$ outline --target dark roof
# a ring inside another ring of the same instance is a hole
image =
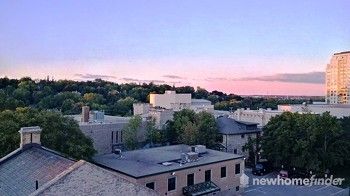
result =
[[[261,132],[261,129],[257,128],[258,123],[245,122],[241,121],[237,121],[231,118],[228,118],[227,116],[224,116],[217,118],[217,122],[219,130],[219,131],[221,134],[230,135],[241,134],[252,133],[256,133]]]
[[[242,159],[244,156],[208,149],[207,148],[205,153],[201,154],[198,161],[188,163],[184,164],[180,164],[181,156],[182,153],[187,152],[191,147],[187,145],[173,145],[169,146],[165,146],[147,149],[143,149],[131,151],[122,152],[121,158],[114,153],[96,156],[92,159],[99,165],[103,167],[108,168],[113,170],[135,178],[139,178],[147,176],[155,175],[163,173],[176,171],[193,167],[197,167],[202,165],[206,165],[215,163],[225,161],[236,159]],[[161,163],[166,163],[168,162],[171,164],[166,166]]]
[[[0,159],[0,195],[28,195],[36,190],[36,181],[38,181],[39,187],[51,180],[76,162],[62,156],[55,152],[40,146],[32,146],[27,148],[22,149],[18,149],[4,158]]]

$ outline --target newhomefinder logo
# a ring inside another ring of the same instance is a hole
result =
[[[315,175],[314,175],[309,178],[282,178],[278,175],[277,178],[253,178],[253,185],[302,185],[306,186],[323,185],[329,186],[331,185],[338,186],[342,184],[345,179],[346,178],[333,178],[333,174],[332,176],[331,174],[329,178],[316,178]]]

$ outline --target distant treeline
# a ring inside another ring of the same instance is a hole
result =
[[[88,105],[94,110],[104,110],[106,114],[113,115],[121,115],[123,116],[132,115],[132,104],[136,102],[148,102],[150,93],[163,93],[167,90],[176,90],[177,93],[191,93],[193,98],[202,99],[208,99],[215,105],[215,109],[222,110],[234,110],[238,108],[249,108],[253,109],[262,108],[269,108],[276,109],[278,104],[310,102],[313,100],[280,99],[243,97],[233,94],[228,94],[218,91],[209,92],[203,88],[197,87],[197,89],[190,86],[175,87],[165,84],[158,85],[153,83],[145,84],[147,83],[139,84],[134,83],[120,84],[99,79],[92,81],[83,81],[61,80],[56,81],[50,80],[33,80],[28,77],[17,79],[0,78],[0,111],[8,109],[13,111],[18,107],[31,107],[41,109],[47,109],[58,110],[65,114],[77,114],[81,112],[81,106]]]

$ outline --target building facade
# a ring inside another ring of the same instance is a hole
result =
[[[350,105],[346,104],[295,104],[291,105],[278,105],[278,110],[282,112],[294,112],[305,113],[322,114],[326,112],[328,112],[333,116],[339,118],[350,116]]]
[[[95,156],[94,161],[99,165],[105,167],[119,173],[121,176],[129,181],[145,186],[154,190],[160,195],[195,195],[200,193],[205,194],[215,193],[219,191],[232,190],[239,194],[243,193],[243,189],[240,185],[240,178],[244,171],[244,161],[243,156],[236,155],[218,151],[207,149],[203,146],[173,145],[175,146],[168,146],[124,152],[120,155],[115,154],[111,154],[100,156]]]
[[[41,146],[40,138],[41,138],[41,127],[24,127],[19,130],[21,139],[19,148],[13,151],[4,157],[0,158],[0,195],[16,196],[21,195],[112,195],[147,195],[154,196],[158,195],[155,191],[140,185],[128,181],[122,178],[115,172],[110,171],[83,160],[78,161],[67,157],[59,152]]]
[[[179,111],[183,109],[188,108],[191,106],[191,94],[178,94],[174,91],[165,91],[165,93],[163,94],[150,94],[150,103],[152,106],[153,107],[159,107],[167,109],[172,109],[175,111]]]
[[[232,118],[238,121],[241,121],[253,123],[258,123],[258,126],[261,127],[265,126],[268,123],[272,117],[279,115],[283,113],[283,111],[267,109],[263,109],[255,110],[246,109],[240,108],[242,109],[237,109],[234,113],[230,115],[230,118]]]
[[[219,132],[222,136],[222,144],[225,148],[226,152],[232,153],[234,154],[243,155],[247,158],[249,154],[248,151],[244,150],[243,148],[247,143],[249,140],[249,138],[253,139],[258,137],[261,133],[261,129],[257,128],[258,123],[253,123],[238,121],[233,119],[226,116],[222,116],[222,117],[217,118],[217,122],[219,130]]]
[[[326,73],[326,103],[331,104],[350,104],[349,98],[350,94],[350,50],[345,52],[335,53],[332,57],[330,62],[327,66]]]

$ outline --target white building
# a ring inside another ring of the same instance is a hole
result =
[[[326,102],[329,104],[350,104],[349,98],[350,94],[350,51],[345,52],[335,53],[332,57],[330,62],[327,66],[326,73]]]
[[[194,110],[197,114],[197,112],[205,111],[211,113],[215,112],[214,111],[214,105],[211,104],[211,101],[204,99],[191,99],[191,104],[190,109]]]
[[[144,119],[150,118],[154,118],[156,122],[156,127],[160,129],[164,128],[166,122],[173,119],[174,112],[179,111],[183,109],[191,109],[197,113],[203,111],[209,112],[214,114],[214,107],[209,100],[201,99],[192,99],[190,94],[178,94],[174,91],[165,91],[165,94],[150,94],[150,103],[137,103],[133,104],[134,115],[141,115]]]
[[[191,94],[178,94],[174,91],[165,91],[165,93],[163,94],[150,94],[150,103],[152,106],[153,107],[159,107],[167,109],[172,109],[175,111],[179,111],[183,109],[188,108],[191,106]]]
[[[330,112],[330,115],[340,118],[348,116],[350,116],[350,105],[344,104],[295,104],[291,105],[278,105],[278,110],[282,112],[287,112],[285,111],[292,112],[300,112],[298,113],[307,112],[317,114],[321,114],[326,112]]]
[[[230,115],[230,118],[233,118],[234,120],[247,122],[254,123],[258,123],[258,126],[261,127],[265,126],[269,121],[271,118],[277,115],[279,115],[283,113],[283,111],[275,110],[271,110],[270,108],[266,109],[252,110],[248,109],[237,109],[234,113]]]

